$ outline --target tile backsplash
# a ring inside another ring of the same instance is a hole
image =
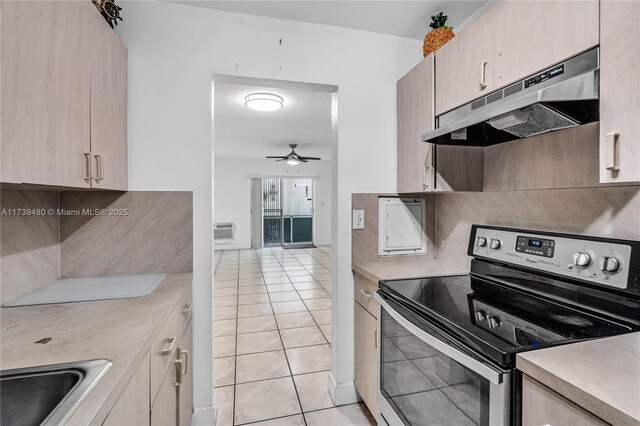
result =
[[[191,192],[141,191],[120,192],[102,191],[45,191],[2,189],[0,195],[0,207],[3,213],[0,220],[0,302],[4,303],[50,282],[63,278],[162,272],[191,272],[193,263],[193,201]],[[37,209],[37,214],[28,214],[26,209]]]

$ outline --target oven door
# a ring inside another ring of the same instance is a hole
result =
[[[375,297],[381,306],[378,318],[378,346],[379,386],[378,403],[381,417],[378,424],[399,425],[450,425],[461,426],[508,425],[510,417],[510,397],[511,371],[499,369],[448,336],[445,332],[395,301],[376,293]]]

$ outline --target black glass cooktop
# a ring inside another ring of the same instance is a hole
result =
[[[614,335],[631,331],[632,327],[605,317],[585,312],[573,307],[472,275],[460,275],[391,281],[381,281],[379,292],[383,297],[392,300],[394,305],[407,309],[406,315],[419,321],[426,320],[430,325],[459,340],[466,346],[506,367],[514,363],[515,353],[523,351],[581,340]]]

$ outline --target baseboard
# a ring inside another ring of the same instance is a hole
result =
[[[356,391],[354,382],[351,382],[338,385],[335,381],[332,373],[329,374],[328,387],[329,393],[334,405],[338,406],[343,405],[352,404],[360,401],[361,399]]]
[[[208,406],[195,409],[192,417],[190,425],[193,426],[208,426],[215,425],[216,421],[216,414],[213,406]]]

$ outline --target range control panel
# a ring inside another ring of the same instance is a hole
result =
[[[478,226],[474,226],[469,247],[469,254],[475,257],[491,259],[594,283],[620,289],[626,289],[629,278],[629,268],[632,252],[632,247],[628,244],[598,240],[581,239],[580,236],[554,235],[542,235],[519,230],[509,230]]]

